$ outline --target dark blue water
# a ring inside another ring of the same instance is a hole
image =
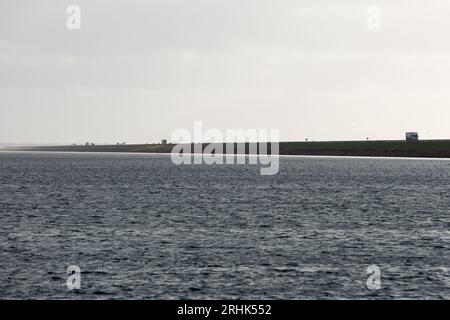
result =
[[[187,298],[192,299],[232,298],[261,299],[398,298],[450,299],[450,161],[322,158],[281,158],[279,175],[262,177],[256,165],[194,165],[174,166],[167,155],[0,153],[0,298],[35,298],[106,299],[110,298],[159,299]],[[69,291],[66,286],[66,267],[77,264],[81,270],[81,289]],[[369,290],[366,285],[368,265],[377,265],[381,271],[381,290]]]

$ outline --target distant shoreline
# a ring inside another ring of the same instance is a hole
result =
[[[279,147],[279,155],[286,155],[325,156],[352,156],[385,157],[447,158],[450,158],[450,140],[424,140],[416,142],[412,142],[396,140],[384,140],[382,141],[335,141],[313,142],[280,142]],[[171,153],[174,144],[132,144],[128,145],[93,145],[49,146],[5,147],[0,149],[0,151],[36,151],[59,152],[90,152],[133,153]],[[248,142],[245,145],[245,154],[249,154]],[[185,146],[194,146],[194,144],[186,144]],[[208,145],[204,143],[203,148]]]

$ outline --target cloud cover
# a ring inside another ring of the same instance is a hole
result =
[[[450,2],[442,0],[379,1],[283,0],[188,0],[112,1],[90,0],[60,1],[5,0],[0,3],[0,141],[29,143],[116,142],[153,142],[169,136],[173,130],[182,127],[191,128],[193,120],[202,120],[206,128],[279,128],[282,140],[387,139],[401,139],[405,131],[418,130],[424,138],[450,138],[450,128],[446,123],[450,116],[450,42],[446,41],[450,27]],[[66,8],[71,4],[81,6],[82,30],[66,29]],[[373,32],[366,27],[366,8],[371,5],[379,5],[382,14],[381,29]]]

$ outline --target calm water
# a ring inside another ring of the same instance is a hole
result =
[[[260,176],[258,166],[174,166],[167,155],[0,153],[0,298],[43,298],[104,299],[110,298],[163,299],[244,298],[248,299],[415,298],[450,299],[450,161],[316,158],[282,158],[278,176]],[[77,264],[81,269],[81,291],[69,291],[66,287],[66,267]],[[366,289],[367,267],[373,264],[381,267],[381,290]]]

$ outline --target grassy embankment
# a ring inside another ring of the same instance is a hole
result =
[[[324,142],[281,142],[279,146],[281,155],[312,155],[335,156],[361,156],[396,157],[419,157],[442,158],[450,158],[450,140],[425,140],[417,142],[397,141],[346,141]],[[19,147],[13,148],[5,148],[2,150],[11,151],[39,151],[62,152],[111,152],[170,153],[174,145],[170,144],[165,145],[161,144],[132,144],[126,145],[64,146]],[[248,144],[246,147],[246,153],[248,153]]]

